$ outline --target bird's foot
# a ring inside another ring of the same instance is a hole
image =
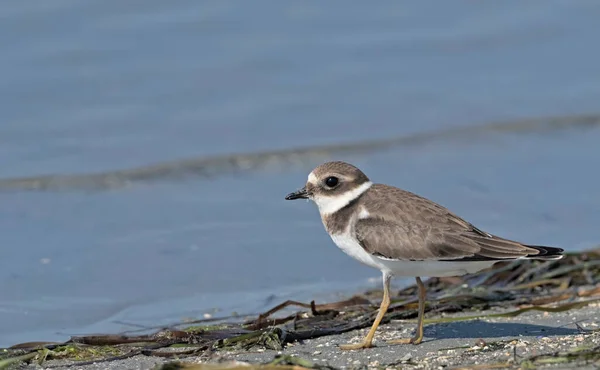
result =
[[[390,344],[412,344],[417,345],[421,343],[422,342],[423,336],[417,336],[410,338],[406,338],[391,340],[386,343]]]

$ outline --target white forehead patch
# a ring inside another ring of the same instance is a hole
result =
[[[313,173],[312,171],[308,176],[308,182],[314,184],[316,184],[318,180],[317,179],[317,178]]]

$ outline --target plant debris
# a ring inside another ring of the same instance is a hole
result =
[[[382,290],[373,290],[343,301],[323,304],[286,301],[264,313],[245,320],[218,319],[212,318],[177,324],[167,328],[157,328],[153,333],[138,335],[126,334],[75,336],[63,343],[31,342],[18,344],[0,351],[0,369],[24,362],[42,363],[52,359],[70,359],[72,366],[112,361],[140,355],[180,359],[192,356],[208,356],[222,351],[260,349],[282,350],[286,345],[299,341],[338,334],[369,327],[377,313]],[[580,253],[569,253],[562,260],[544,261],[529,260],[500,263],[480,273],[450,278],[431,278],[425,282],[428,294],[426,312],[431,318],[426,318],[425,324],[452,322],[486,318],[514,317],[529,311],[562,312],[600,302],[600,248]],[[575,351],[553,352],[519,360],[524,367],[578,361],[600,361],[600,347],[588,346]],[[417,315],[416,285],[405,288],[394,294],[392,304],[381,323],[399,319],[414,319]],[[326,366],[294,357],[278,356],[272,363],[259,365],[261,369],[277,369],[325,368]],[[163,365],[160,369],[213,369],[208,365],[192,365],[175,362]],[[501,344],[482,341],[475,347],[490,348]],[[282,311],[294,306],[302,310],[281,316]],[[234,368],[239,365],[218,364],[223,368]],[[493,368],[502,364],[488,364],[486,368]],[[460,311],[461,315],[449,316]]]

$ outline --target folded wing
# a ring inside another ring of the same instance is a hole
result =
[[[417,225],[400,225],[386,220],[372,219],[359,219],[355,226],[356,236],[363,248],[371,254],[388,259],[403,260],[463,260],[467,261],[480,260],[495,260],[512,259],[537,255],[540,251],[517,242],[504,239],[486,234],[480,234],[477,229],[469,230],[456,230],[431,226]]]

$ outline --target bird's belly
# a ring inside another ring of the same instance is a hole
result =
[[[445,261],[427,260],[417,261],[395,260],[385,259],[374,256],[384,267],[386,271],[395,276],[415,277],[416,276],[439,277],[459,276],[480,271],[490,267],[498,261]]]
[[[364,264],[378,269],[385,273],[395,276],[415,277],[416,276],[436,277],[459,276],[470,273],[474,273],[492,266],[496,261],[445,261],[427,260],[419,261],[397,260],[382,258],[371,254],[366,251],[350,233],[334,234],[330,236],[334,242],[340,249],[353,258]]]

